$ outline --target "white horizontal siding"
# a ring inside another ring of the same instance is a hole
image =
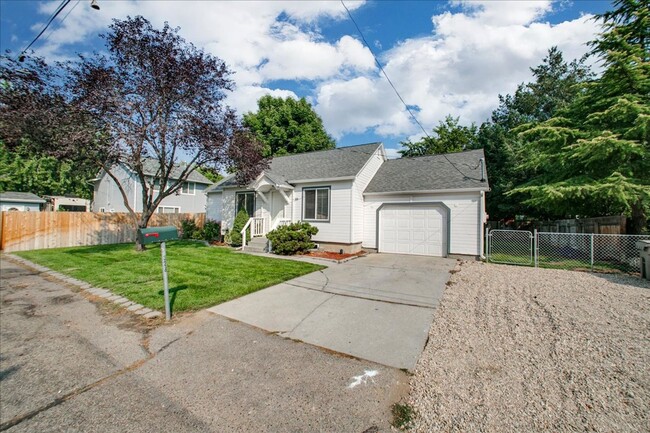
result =
[[[206,205],[206,220],[222,221],[222,204],[223,196],[222,192],[216,192],[207,194]]]
[[[221,210],[222,220],[222,231],[232,228],[234,222],[236,205],[235,194],[235,190],[224,189],[222,193],[222,206]]]
[[[293,221],[303,220],[303,196],[302,189],[305,187],[331,187],[330,204],[330,222],[317,222],[309,221],[309,223],[319,229],[318,234],[312,238],[316,242],[326,242],[351,243],[351,199],[352,181],[336,181],[338,182],[315,183],[299,184],[295,187],[293,197]]]
[[[439,194],[393,194],[378,196],[365,196],[364,207],[364,234],[363,247],[370,248],[377,248],[377,209],[384,203],[425,202],[440,202],[446,205],[450,210],[449,227],[449,254],[472,255],[481,255],[480,243],[482,228],[480,221],[480,192],[469,192],[467,193]]]
[[[363,192],[378,170],[384,161],[383,150],[383,146],[379,146],[366,163],[363,168],[359,173],[353,184],[352,191],[352,213],[351,217],[352,229],[352,243],[362,242],[364,235],[364,201]]]

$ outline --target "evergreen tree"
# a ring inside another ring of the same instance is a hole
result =
[[[525,203],[540,211],[556,216],[575,215],[594,216],[623,213],[632,217],[627,229],[633,233],[640,233],[647,224],[646,217],[650,209],[650,66],[648,55],[650,20],[647,0],[617,0],[615,10],[598,16],[603,22],[603,32],[592,44],[592,54],[599,57],[606,69],[601,77],[588,83],[574,101],[547,121],[522,127],[519,136],[525,143],[524,160],[520,168],[531,172],[531,179],[513,190],[511,194],[525,197]]]

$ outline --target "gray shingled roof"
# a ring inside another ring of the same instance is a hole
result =
[[[485,173],[485,181],[481,182],[479,160],[484,157],[483,149],[455,153],[389,160],[382,165],[363,193],[403,192],[408,191],[434,191],[450,189],[473,189],[480,188],[488,190],[487,169]]]
[[[315,179],[326,179],[356,176],[374,152],[380,147],[382,143],[372,143],[368,144],[297,154],[272,158],[269,168],[264,173],[277,184],[287,184],[292,181]],[[237,186],[235,176],[225,178],[209,190],[212,191],[219,190],[229,186]]]
[[[29,203],[45,203],[46,201],[37,195],[32,193],[18,192],[6,191],[8,192],[0,192],[0,201],[26,202]]]
[[[144,173],[150,176],[154,176],[158,170],[159,164],[158,160],[154,159],[143,159],[143,165]],[[213,182],[208,179],[197,171],[195,169],[187,178],[188,181],[196,182],[206,184],[212,184]],[[175,166],[172,168],[172,172],[170,176],[171,179],[178,179],[184,167],[179,166]]]

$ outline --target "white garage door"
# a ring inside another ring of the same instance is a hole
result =
[[[406,205],[385,205],[381,208],[379,216],[379,252],[439,256],[446,256],[447,248],[446,242],[447,226],[446,216],[447,212],[439,205],[425,205],[410,204]]]

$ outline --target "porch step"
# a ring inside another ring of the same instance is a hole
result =
[[[268,252],[268,239],[265,237],[255,237],[251,239],[243,249],[243,251],[248,252],[261,253]]]

